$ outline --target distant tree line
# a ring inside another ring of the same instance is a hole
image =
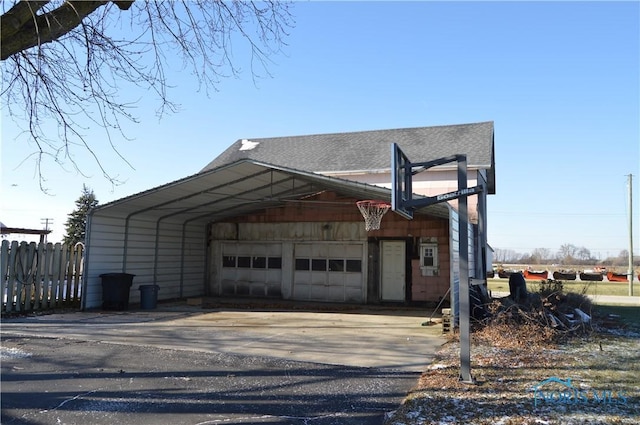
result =
[[[537,248],[528,253],[519,253],[513,250],[496,248],[494,251],[494,263],[519,264],[547,264],[570,265],[591,265],[616,266],[620,267],[628,265],[628,250],[621,250],[617,256],[610,256],[604,259],[599,259],[594,257],[589,249],[571,244],[563,244],[556,253],[547,248]],[[634,266],[640,266],[640,258],[634,258]]]

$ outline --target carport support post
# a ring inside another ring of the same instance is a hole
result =
[[[467,196],[461,196],[458,201],[459,217],[459,270],[460,277],[459,300],[460,348],[460,381],[466,383],[476,383],[471,375],[470,358],[470,304],[469,285],[470,283],[468,261],[469,250],[468,219],[468,207]],[[458,159],[458,191],[464,191],[467,187],[467,177],[466,156]]]

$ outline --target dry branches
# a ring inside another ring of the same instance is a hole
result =
[[[517,303],[508,297],[497,299],[487,306],[489,314],[487,319],[480,323],[476,337],[491,342],[498,347],[507,347],[511,348],[522,347],[540,348],[558,342],[570,336],[581,335],[591,330],[591,302],[584,294],[564,293],[562,289],[562,281],[549,280],[542,283],[538,293],[529,293],[525,301]]]
[[[122,121],[138,122],[131,110],[139,100],[126,87],[139,88],[141,93],[151,92],[159,104],[157,111],[158,116],[178,110],[167,94],[167,67],[175,65],[175,59],[182,60],[182,65],[190,70],[202,87],[215,89],[221,78],[242,72],[232,51],[232,45],[250,57],[252,77],[267,71],[269,56],[279,52],[292,22],[287,2],[254,3],[250,2],[186,1],[53,1],[17,2],[0,16],[2,31],[3,100],[9,114],[23,131],[23,135],[34,148],[26,157],[34,159],[43,190],[44,177],[41,166],[44,160],[50,160],[61,166],[69,163],[78,172],[95,167],[84,163],[80,164],[72,153],[78,149],[89,155],[104,177],[115,183],[119,182],[103,165],[95,147],[95,128],[101,129],[113,151],[125,162],[116,147],[116,139],[126,139]],[[52,124],[58,131],[51,133]]]

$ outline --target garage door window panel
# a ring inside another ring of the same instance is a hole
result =
[[[247,256],[239,256],[237,259],[237,267],[240,268],[251,268],[251,257]]]
[[[327,269],[327,260],[325,259],[312,259],[312,270],[315,271],[326,271]]]
[[[267,268],[270,269],[282,269],[282,258],[280,257],[269,257],[268,259]]]
[[[344,266],[344,260],[342,259],[329,259],[328,262],[328,268],[330,272],[344,272],[345,267]]]
[[[306,258],[297,258],[295,261],[295,270],[300,271],[306,271],[310,270],[310,259]]]
[[[360,273],[362,272],[362,261],[360,260],[353,260],[347,259],[346,262],[346,270],[347,272]]]
[[[267,264],[267,260],[266,257],[261,256],[259,257],[253,257],[252,260],[252,268],[257,269],[265,269]]]

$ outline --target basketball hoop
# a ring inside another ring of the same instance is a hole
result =
[[[381,219],[389,209],[391,206],[388,202],[373,200],[356,201],[357,206],[364,218],[366,231],[375,230],[380,229]]]

